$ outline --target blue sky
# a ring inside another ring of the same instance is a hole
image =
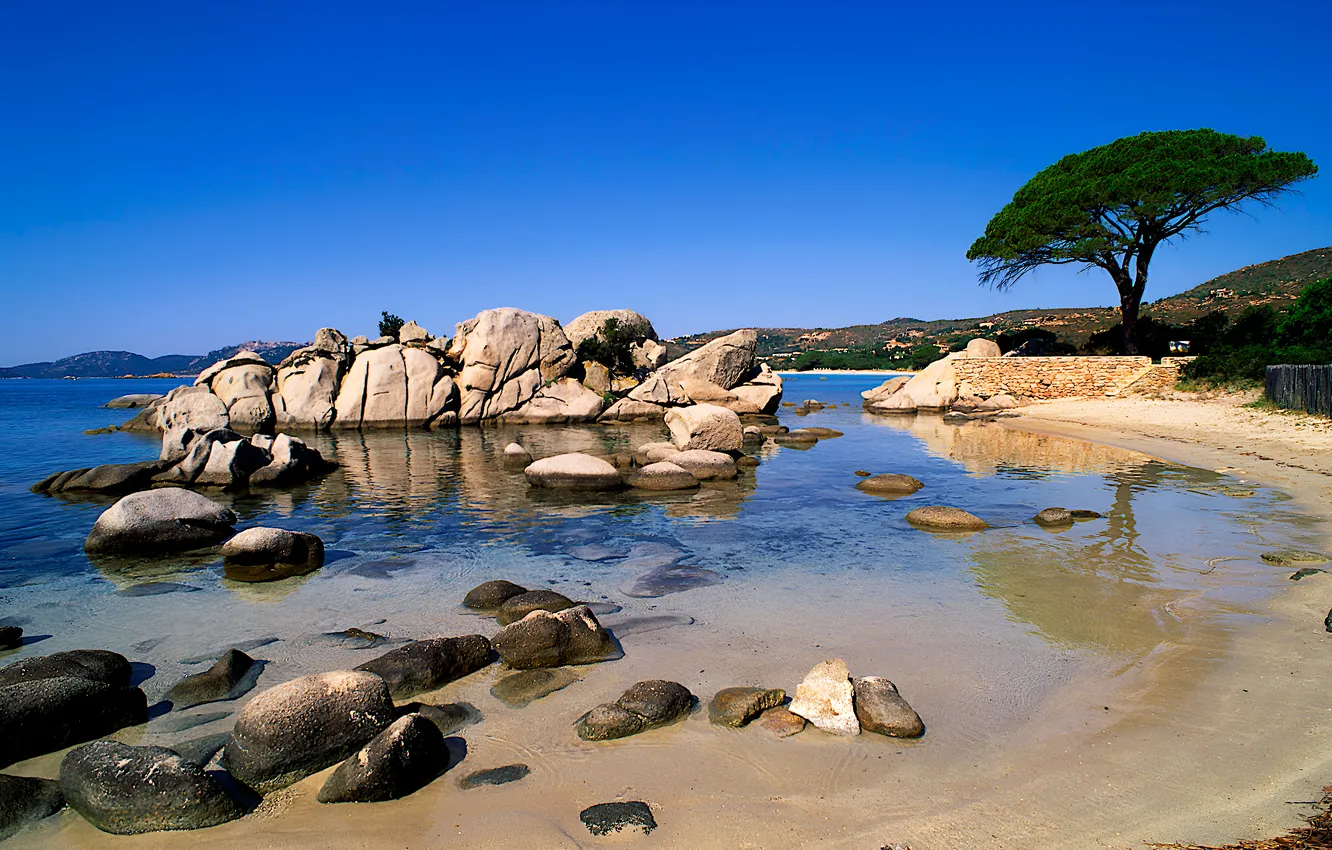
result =
[[[0,5],[0,366],[101,349],[190,354],[246,339],[309,339],[321,325],[369,334],[385,308],[443,334],[487,306],[515,305],[568,320],[588,309],[629,306],[650,316],[663,336],[734,326],[838,326],[903,316],[956,318],[1015,308],[1113,304],[1113,289],[1102,274],[1046,270],[1005,295],[980,288],[964,250],[1025,179],[1062,155],[1145,130],[1200,127],[1264,136],[1273,147],[1306,151],[1325,171],[1279,208],[1213,220],[1208,234],[1157,255],[1147,299],[1169,295],[1233,268],[1332,243],[1332,4],[698,3],[72,3],[50,0]]]

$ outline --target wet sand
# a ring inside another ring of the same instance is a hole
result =
[[[472,702],[486,719],[465,731],[467,758],[435,783],[402,801],[322,806],[313,800],[329,769],[277,794],[241,821],[203,831],[122,838],[104,835],[69,811],[15,838],[15,846],[236,847],[823,847],[876,848],[892,842],[930,848],[1125,848],[1151,841],[1215,842],[1270,835],[1296,823],[1302,808],[1286,801],[1313,800],[1332,774],[1332,714],[1322,685],[1332,673],[1332,640],[1321,624],[1332,597],[1332,575],[1289,582],[1290,569],[1264,563],[1260,552],[1289,545],[1290,522],[1310,549],[1323,529],[1257,509],[1180,546],[1179,564],[1134,564],[1133,534],[1168,534],[1172,519],[1140,515],[1082,540],[1025,526],[930,542],[921,555],[955,561],[958,569],[931,574],[923,594],[916,573],[830,572],[824,582],[790,571],[654,599],[632,600],[602,621],[620,637],[627,656],[615,662],[576,669],[583,681],[519,710],[505,708],[488,693],[500,673],[495,666],[418,699]],[[615,742],[591,744],[577,740],[571,725],[582,712],[643,678],[675,678],[705,701],[719,688],[747,684],[793,689],[810,667],[826,657],[846,657],[854,674],[892,678],[928,724],[925,739],[907,743],[869,734],[842,740],[812,729],[781,741],[756,728],[722,730],[697,714],[674,726]],[[1006,423],[960,428],[924,416],[892,421],[865,416],[864,425],[907,431],[932,454],[957,461],[975,476],[1032,463],[1121,475],[1124,499],[1150,475],[1170,474],[1141,453],[1158,454],[1147,442],[1129,451],[1015,430]],[[402,620],[444,635],[496,629],[456,607],[465,589],[485,578],[461,562],[455,571],[414,585],[404,578],[384,600],[401,600]],[[577,820],[580,808],[619,799],[650,802],[660,828],[650,836],[591,837]],[[272,655],[289,669],[351,666],[377,654],[302,647],[299,659],[281,657],[285,640]],[[513,762],[529,764],[533,774],[513,785],[461,791],[460,775]],[[54,776],[60,753],[23,763],[13,772]],[[1207,484],[1232,495],[1260,480],[1256,472]],[[116,736],[128,742],[155,742],[152,723]],[[225,731],[230,721],[221,718],[199,732]],[[1198,534],[1183,517],[1179,534]]]

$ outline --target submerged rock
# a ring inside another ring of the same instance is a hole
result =
[[[895,685],[888,679],[877,677],[853,678],[855,714],[863,730],[892,737],[917,738],[924,734],[925,728],[919,716],[899,693]]]
[[[458,783],[461,790],[469,790],[477,787],[502,785],[518,781],[529,775],[530,769],[526,764],[517,763],[474,772],[462,778]]]
[[[730,480],[738,477],[736,462],[727,454],[715,451],[695,449],[675,453],[669,457],[669,463],[683,469],[698,480]]]
[[[506,664],[515,669],[527,669],[596,663],[621,657],[617,646],[586,605],[578,605],[553,614],[542,610],[534,611],[519,621],[506,626],[492,639],[492,644]]]
[[[786,698],[785,691],[780,689],[765,689],[754,687],[733,687],[720,690],[709,703],[709,719],[713,724],[731,727],[741,727],[763,711],[780,705]]]
[[[357,802],[374,802],[402,798],[422,788],[443,772],[448,764],[448,751],[444,739],[436,725],[418,714],[408,714],[395,721],[358,752],[342,763],[327,779],[316,797],[322,803]]]
[[[856,484],[856,488],[866,492],[878,495],[908,495],[914,493],[923,488],[923,483],[911,476],[903,474],[888,473],[865,477]]]
[[[314,534],[267,527],[255,527],[242,531],[226,541],[222,547],[225,573],[228,578],[239,581],[256,582],[274,580],[314,572],[323,566],[325,554],[322,541]]]
[[[175,488],[141,491],[123,497],[99,516],[85,542],[85,551],[97,554],[148,554],[186,550],[214,545],[229,536],[237,519],[234,512],[193,491]]]
[[[817,664],[797,688],[796,696],[789,706],[790,711],[804,718],[822,730],[836,735],[849,736],[858,735],[861,730],[855,711],[853,699],[854,692],[846,663],[841,659],[831,659]]]
[[[657,491],[673,491],[697,488],[700,483],[695,476],[680,466],[669,461],[660,461],[643,467],[627,482],[634,488]]]
[[[580,676],[565,668],[524,670],[510,675],[497,682],[489,691],[492,695],[511,708],[523,708],[533,702],[558,691],[580,680]]]
[[[638,829],[644,834],[648,834],[658,827],[648,804],[640,801],[599,803],[580,812],[580,819],[593,835],[601,836],[627,829]]]
[[[1097,511],[1084,509],[1073,509],[1068,511],[1074,520],[1100,519],[1104,516]]]
[[[528,450],[521,445],[515,442],[511,442],[503,449],[503,465],[510,468],[516,468],[521,469],[526,467],[533,462],[532,456]]]
[[[500,626],[506,626],[520,620],[533,611],[539,610],[554,613],[573,607],[575,603],[563,595],[553,591],[540,589],[525,592],[506,599],[498,608],[496,616]]]
[[[156,746],[136,747],[113,741],[97,741],[74,749],[62,759],[60,774],[61,791],[71,807],[101,831],[124,835],[166,830],[198,829],[217,825],[240,817],[244,812],[216,779],[172,750]]]
[[[1035,523],[1044,527],[1059,527],[1071,525],[1074,520],[1071,512],[1062,508],[1052,507],[1043,509],[1032,518]]]
[[[470,609],[482,611],[489,611],[497,609],[508,599],[528,592],[526,588],[505,580],[491,580],[478,585],[467,593],[463,601],[463,605]]]
[[[928,506],[911,510],[906,516],[906,520],[913,525],[929,529],[953,531],[974,531],[989,528],[989,524],[980,518],[960,509],[944,506]]]
[[[394,649],[354,669],[376,674],[386,682],[393,697],[400,698],[435,689],[489,665],[492,659],[492,650],[489,640],[480,634],[459,637],[438,638],[416,641]]]
[[[27,825],[56,813],[66,805],[58,782],[46,779],[0,774],[0,841],[8,838]]]
[[[581,717],[576,724],[577,735],[584,740],[601,741],[625,737],[667,724],[688,714],[693,702],[693,696],[688,689],[678,683],[662,680],[649,680],[637,683],[626,690],[616,702],[599,705]]]
[[[1276,551],[1263,553],[1261,557],[1265,562],[1285,566],[1298,562],[1314,563],[1328,561],[1327,556],[1317,552],[1302,550],[1280,550]]]
[[[250,689],[238,689],[255,662],[251,657],[236,649],[231,649],[211,667],[206,671],[187,677],[171,688],[166,697],[177,710],[211,702],[235,699]]]
[[[281,788],[347,758],[395,720],[396,714],[387,684],[377,674],[355,671],[340,671],[301,677],[259,694],[239,713],[231,739],[224,751],[223,764],[240,781],[262,793]]]

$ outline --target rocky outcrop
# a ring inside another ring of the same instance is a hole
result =
[[[277,428],[328,430],[335,414],[335,402],[342,380],[351,361],[351,346],[344,334],[334,329],[324,328],[319,331],[312,345],[293,352],[279,364],[276,373],[276,393],[272,398]]]
[[[229,536],[237,518],[232,511],[193,491],[175,488],[167,488],[140,492],[125,496],[99,516],[85,542],[85,550],[90,553],[105,554],[147,554],[195,549],[215,544]]]
[[[449,356],[463,365],[457,379],[461,390],[459,422],[468,424],[490,419],[517,409],[532,399],[543,386],[566,376],[576,365],[576,357],[572,345],[555,319],[512,308],[485,310],[475,318],[458,325],[457,333],[448,350]]]
[[[60,788],[69,805],[97,828],[108,833],[126,835],[166,830],[200,829],[239,818],[244,812],[216,778],[170,749],[153,746],[131,746],[113,741],[98,741],[74,749],[63,758],[60,770]]]
[[[703,450],[724,452],[739,451],[743,444],[743,429],[737,414],[730,409],[712,404],[699,404],[671,410],[666,413],[664,419],[676,447],[682,451]]]
[[[688,404],[691,400],[680,384],[681,379],[687,378],[704,381],[729,390],[742,384],[755,373],[755,349],[757,342],[757,332],[750,329],[738,331],[715,340],[663,366],[647,378],[644,382],[629,393],[630,399],[664,405]]]
[[[616,401],[601,414],[599,421],[608,422],[661,421],[667,409],[662,405],[650,402],[640,401],[626,397]]]
[[[271,399],[275,375],[273,367],[257,354],[249,351],[243,351],[228,359],[216,363],[204,370],[195,380],[195,387],[207,387],[226,407],[229,423],[226,427],[251,433],[271,428],[275,419]]]
[[[225,403],[206,386],[197,385],[190,387],[179,387],[169,392],[158,410],[158,425],[164,435],[160,459],[173,462],[181,460],[196,437],[207,432],[230,427],[230,420]]]
[[[301,677],[259,694],[239,713],[232,736],[224,749],[223,764],[234,777],[262,794],[291,784],[302,778],[339,762],[356,752],[397,718],[387,684],[377,675],[366,672],[340,671]]]
[[[71,470],[50,475],[30,488],[35,493],[57,494],[62,493],[126,493],[148,488],[152,485],[154,477],[170,468],[170,461],[154,460],[139,463],[109,464],[91,468]]]
[[[729,389],[740,401],[753,405],[760,414],[772,414],[778,409],[783,393],[783,379],[765,363],[760,365],[757,374],[750,378],[745,382]]]
[[[457,387],[437,353],[421,347],[392,344],[365,351],[355,357],[340,387],[334,404],[335,416],[332,424],[334,428],[363,428],[443,425],[452,424],[453,417],[447,415],[456,410]]]
[[[576,379],[565,377],[544,386],[528,401],[513,411],[499,416],[499,420],[508,423],[570,423],[595,421],[601,412],[604,402],[602,395],[589,389]]]

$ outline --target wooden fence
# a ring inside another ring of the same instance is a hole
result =
[[[1280,407],[1287,409],[1296,409],[1332,417],[1332,365],[1276,365],[1266,367],[1266,397]]]

